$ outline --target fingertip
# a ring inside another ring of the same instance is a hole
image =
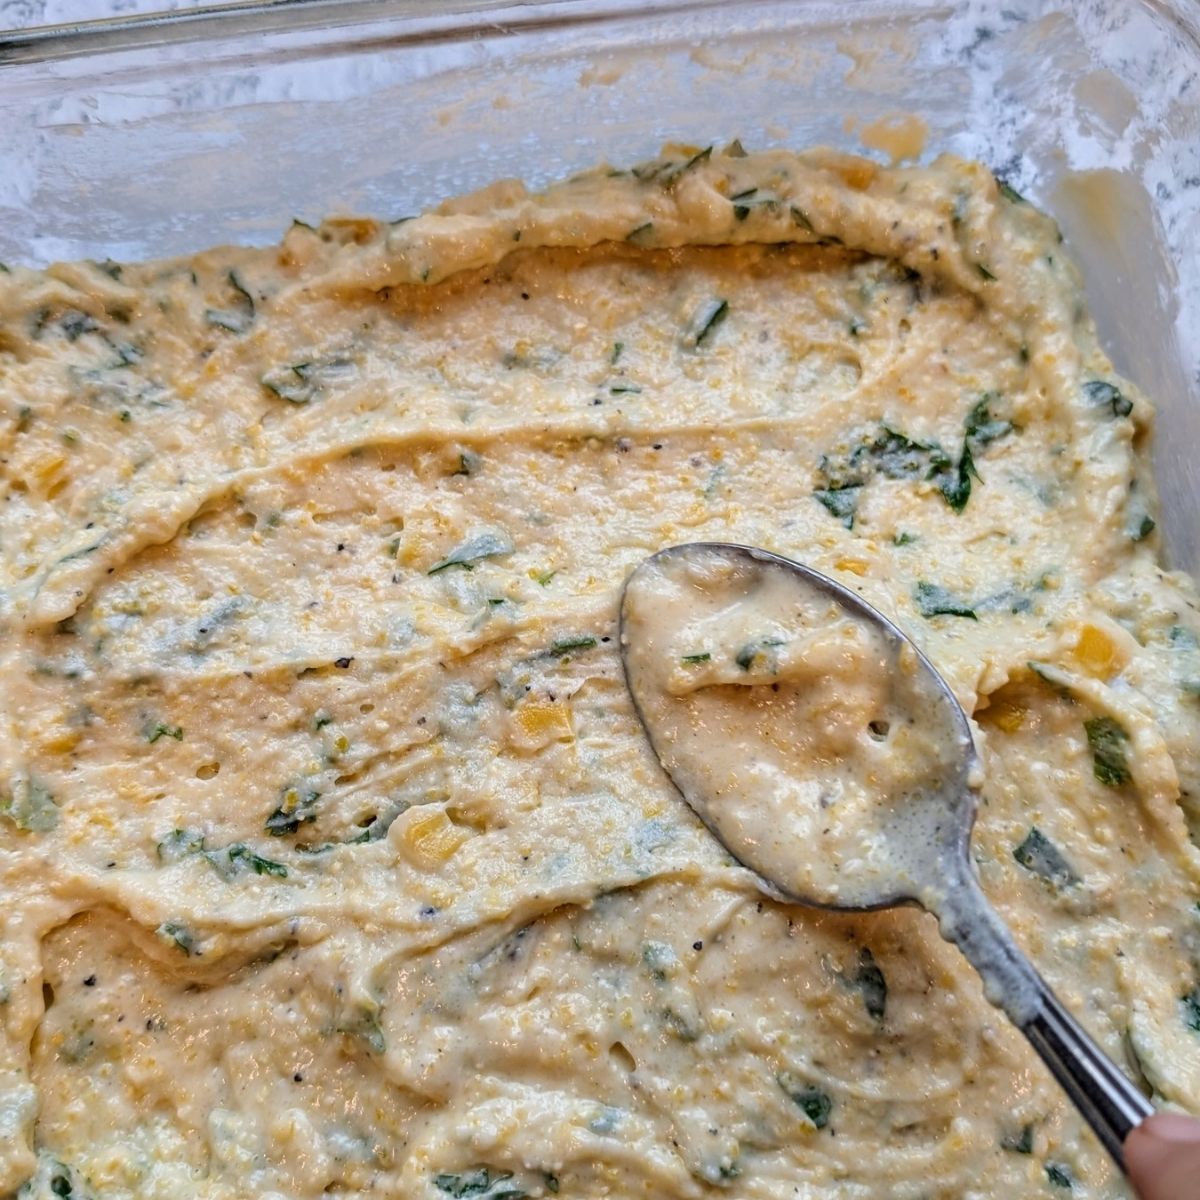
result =
[[[1200,1200],[1200,1120],[1172,1113],[1159,1113],[1149,1118],[1133,1130],[1125,1141],[1124,1150],[1128,1174],[1141,1200]]]

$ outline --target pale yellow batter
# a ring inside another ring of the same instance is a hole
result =
[[[1200,1112],[1200,651],[1194,586],[1159,567],[1146,445],[1152,410],[1103,357],[1052,223],[972,163],[893,171],[829,152],[745,154],[677,149],[633,172],[600,170],[534,197],[507,183],[399,225],[346,219],[292,229],[279,249],[218,249],[181,262],[0,271],[0,687],[0,1192],[39,1197],[618,1197],[859,1198],[1120,1197],[1126,1187],[1022,1039],[984,999],[976,975],[915,909],[841,918],[766,900],[681,802],[649,751],[626,694],[615,641],[617,598],[628,571],[661,546],[707,538],[761,545],[849,581],[914,635],[975,717],[987,777],[973,846],[985,890],[1066,1005],[1160,1103]]]

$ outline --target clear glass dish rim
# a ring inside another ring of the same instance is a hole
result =
[[[722,9],[734,0],[452,0],[241,0],[231,4],[211,4],[189,9],[154,12],[0,31],[0,65],[47,63],[59,60],[261,35],[341,34],[333,44],[386,41],[390,45],[584,25],[599,25],[615,19]],[[821,0],[807,7],[822,9],[853,7],[865,15],[891,7],[883,0],[845,0],[840,6]],[[739,7],[753,8],[770,0],[735,0]],[[917,0],[919,7],[937,7],[940,0]]]
[[[334,44],[386,42],[393,46],[423,42],[598,24],[613,20],[720,9],[734,4],[743,9],[764,6],[772,0],[236,0],[179,10],[161,11],[0,31],[0,66],[45,63],[74,58],[266,35],[341,34]],[[812,17],[824,16],[849,21],[899,15],[894,0],[793,0],[796,8],[808,8]],[[1132,0],[1173,25],[1200,52],[1200,0]],[[910,0],[911,8],[936,9],[956,0]],[[377,26],[390,23],[390,29],[381,32]]]

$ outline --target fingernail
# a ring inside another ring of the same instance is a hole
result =
[[[1175,1144],[1200,1144],[1200,1120],[1170,1113],[1160,1113],[1151,1117],[1144,1124],[1143,1133],[1158,1140]]]

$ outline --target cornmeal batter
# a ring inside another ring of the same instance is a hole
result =
[[[676,148],[633,171],[598,170],[533,197],[509,182],[405,222],[339,220],[291,229],[281,245],[136,266],[90,262],[0,273],[0,396],[3,456],[0,779],[0,1192],[42,1197],[523,1197],[953,1198],[1127,1195],[1124,1183],[1019,1034],[984,1000],[977,976],[918,910],[841,916],[768,901],[691,813],[654,760],[626,694],[615,638],[618,595],[629,570],[661,546],[703,539],[761,545],[844,579],[913,634],[973,716],[987,778],[972,847],[985,891],[1064,1002],[1159,1103],[1200,1112],[1200,616],[1192,583],[1158,565],[1147,401],[1111,372],[1052,222],[974,163],[892,171],[833,152],[747,154]]]

